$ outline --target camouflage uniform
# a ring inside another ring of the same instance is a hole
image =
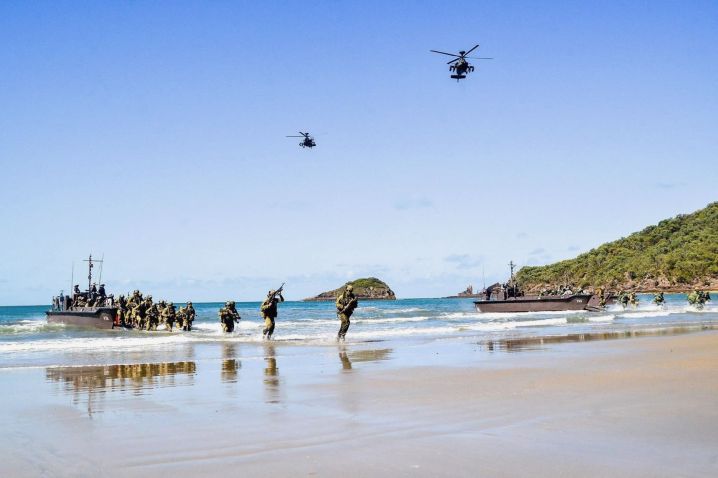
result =
[[[606,306],[606,295],[604,289],[601,287],[597,288],[593,291],[593,296],[598,299],[598,307],[603,308]],[[589,301],[593,300],[593,297],[590,298]]]
[[[358,300],[353,293],[353,286],[349,283],[345,288],[345,289],[337,298],[335,303],[337,310],[337,315],[341,322],[341,324],[337,338],[339,340],[344,340],[350,325],[350,317],[358,304]]]
[[[133,309],[133,321],[136,328],[142,329],[146,329],[146,313],[147,307],[146,302],[142,299]]]
[[[121,326],[127,326],[127,303],[124,295],[119,295],[117,303],[118,313],[118,320]]]
[[[225,306],[221,308],[219,312],[219,316],[220,322],[222,326],[223,332],[230,333],[234,331],[234,326],[235,322],[238,322],[241,318],[236,310],[234,301],[227,301]]]
[[[158,304],[158,316],[159,322],[158,326],[162,325],[166,326],[166,311],[167,305],[165,301],[161,300]]]
[[[149,303],[151,303],[147,309],[147,330],[157,330],[159,323],[159,310],[157,304],[153,304],[150,299]]]
[[[688,301],[690,305],[695,305],[699,310],[703,308],[706,302],[710,300],[710,296],[709,293],[701,290],[695,290],[688,295]]]
[[[269,291],[267,297],[263,303],[262,303],[260,308],[265,324],[263,331],[263,336],[270,340],[275,327],[275,320],[278,314],[277,305],[280,302],[284,302],[284,299],[280,291],[278,294],[274,291]],[[275,297],[278,295],[279,298]]]
[[[628,306],[630,298],[628,293],[622,290],[619,294],[618,299],[618,303],[619,301],[624,308]]]
[[[665,301],[663,292],[659,292],[656,294],[655,295],[653,300],[654,304],[655,304],[659,306],[663,305]]]
[[[191,301],[187,301],[186,312],[187,320],[186,325],[187,323],[186,328],[182,328],[187,331],[191,331],[193,322],[195,318],[195,310]]]
[[[176,318],[176,311],[173,303],[169,302],[165,308],[163,312],[164,322],[166,326],[167,330],[172,331]]]
[[[177,320],[177,325],[178,329],[186,330],[186,323],[187,319],[186,314],[186,308],[184,307],[180,307],[177,312],[176,318]]]

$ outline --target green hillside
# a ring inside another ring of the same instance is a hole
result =
[[[689,215],[680,215],[615,241],[604,244],[572,259],[537,267],[523,267],[516,276],[526,290],[534,290],[568,283],[586,288],[601,287],[642,290],[684,290],[693,287],[715,287],[718,283],[718,201]]]

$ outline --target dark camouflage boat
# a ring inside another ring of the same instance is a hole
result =
[[[587,309],[592,294],[573,294],[565,296],[530,296],[512,297],[505,300],[482,300],[473,302],[478,312],[503,312],[507,313],[518,312],[566,311],[579,310]]]
[[[51,310],[46,312],[47,319],[48,323],[59,323],[69,325],[84,327],[90,327],[106,329],[111,329],[116,326],[117,308],[115,307],[71,307],[66,310]]]
[[[92,270],[95,262],[103,261],[93,261],[91,254],[87,260],[89,269],[88,278],[88,289],[84,292],[80,292],[78,286],[75,286],[75,290],[72,296],[64,296],[61,292],[59,297],[54,297],[51,310],[46,311],[47,323],[56,323],[74,326],[107,329],[111,329],[119,325],[118,318],[118,308],[114,306],[114,297],[105,295],[102,284],[99,293],[92,283]]]
[[[488,287],[482,292],[483,300],[473,301],[478,312],[487,313],[545,312],[554,311],[597,310],[593,294],[577,293],[568,290],[560,295],[549,295],[525,296],[514,275],[515,264],[510,261],[510,280],[504,284],[497,283]]]

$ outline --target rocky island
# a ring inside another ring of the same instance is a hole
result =
[[[621,239],[601,245],[575,258],[540,267],[524,267],[517,273],[517,279],[527,293],[537,292],[543,289],[556,289],[565,283],[589,289],[601,287],[612,290],[621,290],[641,292],[683,292],[697,289],[718,290],[718,201],[696,212],[667,219]]]
[[[395,294],[385,282],[373,277],[357,279],[347,283],[353,285],[354,294],[361,300],[396,300]],[[334,301],[339,294],[344,290],[346,284],[334,290],[323,292],[315,297],[304,299],[304,301]]]

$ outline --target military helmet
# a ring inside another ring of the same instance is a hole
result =
[[[192,301],[187,301],[187,305],[192,305]]]
[[[353,285],[351,284],[347,284],[346,289],[348,291],[352,291],[353,289]]]
[[[270,290],[268,293],[268,297],[274,295],[276,292],[274,290]]]

